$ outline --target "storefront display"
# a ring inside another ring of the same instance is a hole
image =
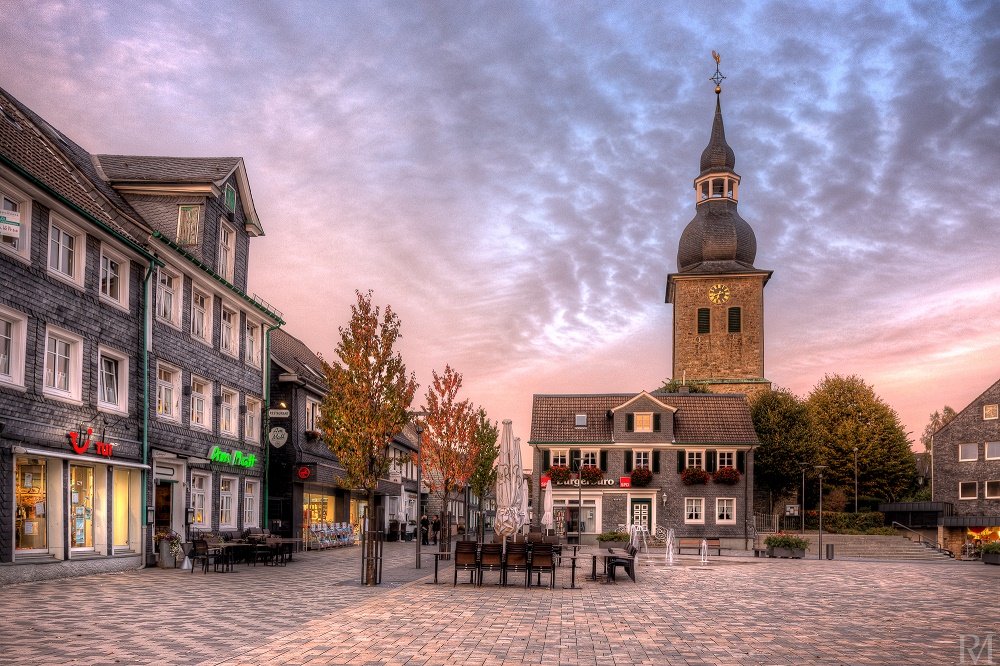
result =
[[[127,469],[115,469],[113,479],[113,525],[114,547],[116,551],[127,549],[131,546],[130,515],[132,507],[131,496],[131,488],[133,472]]]
[[[71,531],[71,547],[75,549],[86,548],[91,550],[94,546],[93,514],[94,476],[94,468],[85,466],[70,465],[70,488],[71,496],[70,509]]]
[[[44,552],[47,546],[46,506],[47,502],[46,483],[46,463],[45,459],[20,458],[16,459],[15,477],[15,501],[16,505],[15,522],[15,549],[24,552]]]

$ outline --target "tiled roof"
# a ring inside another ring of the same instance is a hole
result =
[[[322,364],[319,358],[302,342],[282,329],[275,329],[270,335],[270,351],[272,356],[283,366],[298,374],[301,378],[318,387],[324,387],[325,377]]]
[[[612,421],[607,418],[607,412],[632,399],[637,394],[599,394],[595,395],[535,395],[533,401],[530,443],[554,442],[597,443],[612,441]],[[736,394],[675,394],[651,393],[653,397],[678,410],[674,415],[674,441],[679,444],[692,443],[715,443],[758,444],[758,439],[753,427],[748,404],[744,396]],[[575,414],[587,414],[587,428],[576,429]]]
[[[88,153],[4,90],[0,88],[0,107],[7,118],[0,118],[0,152],[32,176],[76,206],[108,226],[114,231],[133,241],[143,235],[142,230],[126,229],[122,214],[136,221],[142,219],[123,198],[99,178]]]
[[[112,182],[189,182],[194,183],[221,182],[233,172],[242,160],[238,157],[212,157],[208,158],[188,157],[113,155],[100,154],[95,156],[106,177]]]

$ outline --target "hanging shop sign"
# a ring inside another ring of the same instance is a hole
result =
[[[575,487],[580,485],[587,486],[618,486],[619,482],[614,479],[604,479],[594,482],[584,480],[582,484],[581,484],[579,479],[570,479],[563,482],[555,482],[555,486],[570,486]]]
[[[269,433],[269,442],[276,448],[281,448],[288,440],[288,433],[283,427],[273,427]]]
[[[86,432],[86,436],[81,443],[80,438],[80,433],[76,432],[69,432],[68,436],[75,452],[80,455],[86,454],[91,444],[92,429],[88,428]],[[93,442],[97,454],[110,458],[113,453],[113,443],[103,442]]]
[[[299,479],[304,481],[313,476],[315,472],[316,464],[314,463],[299,463],[296,467],[296,474]]]
[[[254,468],[257,459],[255,454],[246,454],[237,450],[230,453],[224,451],[218,446],[214,446],[211,450],[209,457],[212,462],[215,462],[239,466],[249,469]]]
[[[619,482],[621,488],[631,488],[631,477],[620,477]]]
[[[290,409],[269,409],[268,414],[269,418],[273,419],[288,418],[290,417]]]

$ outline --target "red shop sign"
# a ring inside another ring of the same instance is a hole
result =
[[[91,443],[91,436],[94,430],[87,428],[86,437],[82,443],[79,440],[79,434],[76,432],[69,432],[68,435],[74,450],[78,454],[82,455],[87,452]],[[107,457],[111,457],[113,453],[113,443],[99,442],[94,442],[96,453]]]
[[[311,469],[307,466],[300,466],[297,473],[299,478],[304,479],[310,478],[311,473]]]
[[[631,477],[620,477],[620,488],[631,488]]]

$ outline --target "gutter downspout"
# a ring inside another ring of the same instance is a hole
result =
[[[264,447],[264,464],[263,491],[262,495],[264,499],[263,516],[263,523],[262,528],[269,529],[269,453],[271,444],[269,438],[269,419],[271,386],[270,385],[271,368],[270,353],[270,335],[272,331],[278,329],[282,324],[279,318],[279,323],[267,329],[264,338],[265,343],[263,376],[264,380],[264,397],[262,442]]]
[[[152,276],[157,262],[154,256],[150,261],[149,268],[144,279],[142,355],[143,361],[143,410],[142,433],[142,465],[148,465],[149,449],[148,427],[149,423],[149,360],[150,336],[150,305],[151,297],[150,288]],[[140,515],[144,527],[141,531],[142,535],[142,555],[143,567],[146,568],[148,559],[146,550],[147,533],[150,528],[147,518],[148,496],[148,487],[147,470],[142,468],[142,507]]]

